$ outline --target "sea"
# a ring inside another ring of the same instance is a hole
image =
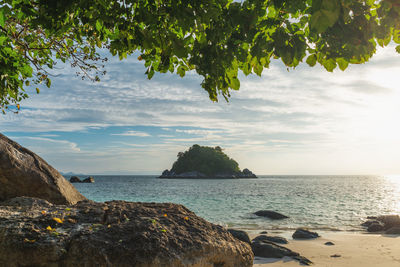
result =
[[[296,176],[270,175],[260,176],[256,179],[160,179],[153,175],[133,175],[129,176],[109,175],[94,175],[95,183],[91,184],[81,183],[74,183],[75,187],[87,198],[99,202],[114,200],[121,200],[139,202],[169,202],[182,204],[200,216],[209,221],[227,227],[249,230],[291,230],[300,227],[307,227],[314,230],[331,231],[362,231],[361,224],[368,216],[388,214],[400,214],[400,176],[334,176],[330,175],[318,176]],[[290,219],[278,220],[272,220],[254,215],[257,210],[272,210],[287,215]]]

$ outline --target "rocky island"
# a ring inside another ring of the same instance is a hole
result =
[[[218,179],[228,179],[251,178],[257,178],[257,176],[248,169],[246,168],[241,171],[238,164],[234,159],[230,158],[223,152],[221,147],[212,147],[202,146],[195,144],[186,151],[184,152],[179,152],[177,156],[178,158],[175,162],[170,170],[165,170],[159,178],[170,179],[205,179],[209,178]]]

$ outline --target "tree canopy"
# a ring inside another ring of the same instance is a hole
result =
[[[261,75],[264,68],[268,68],[272,59],[280,59],[289,68],[293,68],[305,60],[309,66],[320,64],[328,71],[332,71],[337,67],[344,71],[349,64],[357,64],[367,62],[376,51],[377,45],[384,47],[392,41],[400,44],[400,2],[396,0],[246,0],[239,2],[228,0],[123,0],[119,1],[93,0],[0,0],[0,107],[3,112],[10,106],[19,106],[20,101],[27,97],[26,89],[42,83],[51,86],[51,71],[58,61],[69,62],[72,67],[77,67],[77,74],[97,82],[104,71],[102,67],[105,60],[98,55],[99,49],[105,49],[122,59],[135,52],[139,53],[146,69],[145,73],[150,80],[156,72],[173,72],[183,77],[187,71],[194,71],[203,77],[202,86],[209,94],[210,100],[217,101],[219,96],[229,98],[231,89],[238,90],[240,86],[238,73]],[[400,45],[395,49],[400,53]]]
[[[178,153],[178,158],[173,165],[171,171],[177,174],[188,172],[197,171],[206,175],[211,176],[217,174],[231,174],[240,172],[237,162],[226,155],[219,146],[215,147],[200,146],[195,144],[186,151]]]

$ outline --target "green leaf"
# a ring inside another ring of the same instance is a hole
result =
[[[395,48],[398,54],[399,52],[400,54],[400,45],[397,45],[399,46],[395,46],[397,47]]]
[[[0,46],[3,45],[4,41],[8,38],[5,36],[0,36]]]
[[[46,86],[49,88],[51,85],[51,81],[48,77],[46,80]]]
[[[330,72],[334,72],[333,71],[336,67],[336,62],[335,60],[331,58],[331,59],[326,60],[322,61],[324,62],[322,63],[326,70]]]
[[[148,77],[149,80],[153,77],[155,72],[153,67],[150,67],[150,68],[146,73]]]
[[[40,89],[38,88],[36,88],[36,93],[39,94],[40,93]]]
[[[339,58],[337,59],[336,60],[337,64],[338,63],[340,69],[343,71],[348,67],[349,62],[347,61],[343,58]]]
[[[95,28],[96,26],[97,31],[101,31],[102,27],[102,25],[100,21],[98,19],[96,22]]]
[[[306,61],[307,64],[312,67],[315,66],[316,62],[317,62],[317,58],[315,54],[313,54],[309,56],[308,57]]]
[[[177,70],[177,74],[181,75],[180,76],[180,77],[184,77],[185,75],[185,69],[181,66],[179,66]]]
[[[236,78],[238,77],[233,77],[231,80],[230,87],[235,90],[239,90],[240,86],[240,81]]]
[[[310,28],[318,33],[325,32],[328,28],[333,26],[339,18],[340,12],[340,5],[338,0],[321,0],[323,1],[317,0],[318,4],[314,4],[313,0],[313,9],[314,11],[310,19]]]
[[[3,10],[4,9],[0,8],[0,26],[3,27],[5,26],[5,19],[4,15]]]

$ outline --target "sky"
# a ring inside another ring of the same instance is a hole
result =
[[[392,46],[380,50],[369,63],[358,65],[352,65],[344,72],[339,70],[329,73],[320,66],[310,67],[304,63],[294,69],[289,70],[278,60],[273,61],[270,68],[264,70],[261,78],[255,75],[241,76],[241,87],[239,91],[234,91],[228,103],[222,98],[216,103],[209,100],[208,95],[200,86],[202,78],[192,71],[182,78],[174,74],[156,74],[151,81],[146,78],[144,63],[137,60],[137,55],[133,55],[122,61],[109,55],[106,67],[107,73],[98,84],[81,80],[70,67],[59,66],[53,79],[51,88],[41,88],[40,94],[34,93],[34,89],[29,90],[31,97],[21,103],[21,111],[17,114],[10,113],[0,116],[0,132],[35,152],[60,171],[87,174],[159,174],[165,169],[170,169],[179,151],[184,151],[194,144],[222,147],[227,154],[238,162],[240,168],[248,168],[258,175],[268,174],[297,175],[335,174],[350,175],[367,174],[390,175],[400,174],[400,56]]]

